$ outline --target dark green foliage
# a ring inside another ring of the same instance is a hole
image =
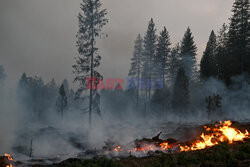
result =
[[[140,35],[139,33],[135,42],[133,57],[131,60],[131,67],[128,75],[132,78],[137,78],[135,79],[139,80],[141,76],[142,64],[143,45],[143,40]],[[139,88],[137,83],[137,88],[130,91],[135,91],[137,92],[132,92],[132,95],[136,94],[136,109],[138,112],[139,108]]]
[[[159,116],[159,115],[163,115],[167,109],[168,108],[170,107],[170,92],[168,88],[163,88],[165,89],[157,89],[155,90],[151,100],[152,109],[154,112],[155,113]]]
[[[250,18],[249,11],[249,0],[235,0],[232,11],[233,13],[230,19],[230,23],[229,28],[227,33],[227,27],[225,23],[219,33],[218,40],[217,54],[218,70],[218,77],[224,81],[227,85],[231,85],[231,77],[245,73],[250,71],[250,56],[249,52],[250,40],[249,35],[250,29],[249,22]]]
[[[151,79],[152,75],[152,69],[154,65],[154,60],[156,52],[156,46],[157,38],[156,33],[155,24],[153,20],[154,19],[151,19],[148,25],[148,28],[146,34],[144,38],[144,52],[142,62],[143,60],[143,68],[142,77],[145,78]]]
[[[154,77],[158,79],[162,79],[163,89],[156,89],[152,97],[151,102],[153,106],[152,108],[156,111],[161,112],[161,111],[164,112],[168,102],[167,103],[169,94],[166,88],[166,82],[169,76],[170,76],[169,72],[170,62],[170,50],[171,52],[170,46],[171,44],[169,34],[166,28],[165,26],[163,30],[162,30],[158,39],[157,47],[156,51],[156,55],[154,61]]]
[[[147,31],[144,38],[144,51],[142,61],[143,62],[142,75],[141,75],[143,79],[146,79],[150,81],[154,78],[153,71],[153,70],[155,67],[154,61],[156,52],[156,46],[157,38],[156,33],[155,24],[152,18],[151,19],[149,22]],[[151,94],[151,88],[150,86],[146,89],[145,90],[145,104],[144,115],[145,117],[147,112],[151,107],[150,108]]]
[[[249,47],[248,49],[249,43],[249,22],[250,18],[249,11],[249,0],[235,0],[232,11],[233,13],[232,17],[230,19],[230,23],[228,37],[228,45],[229,57],[228,61],[230,62],[228,65],[227,72],[229,76],[230,77],[235,75],[239,75],[246,71],[250,71],[249,61],[250,57],[249,52]]]
[[[118,162],[105,158],[93,158],[95,159],[80,161],[81,160],[76,160],[69,164],[65,163],[67,164],[61,164],[61,167],[122,167]]]
[[[162,78],[163,80],[163,84],[165,87],[165,83],[167,79],[167,74],[169,67],[170,63],[169,62],[169,55],[171,50],[170,47],[171,43],[170,41],[170,37],[168,32],[165,26],[163,30],[162,30],[158,39],[156,55],[154,62],[155,60],[155,71],[154,71],[157,78]]]
[[[142,39],[140,34],[139,33],[135,41],[134,50],[133,56],[131,60],[131,67],[129,71],[129,77],[135,77],[139,78],[140,76],[142,66],[142,62],[141,58],[142,60],[143,48],[143,39]]]
[[[180,66],[181,62],[180,59],[181,61],[180,52],[180,46],[178,42],[176,45],[176,46],[173,47],[170,54],[169,61],[169,72],[170,76],[169,76],[171,83],[172,85],[177,75],[178,70]]]
[[[185,71],[183,67],[180,67],[176,78],[173,93],[172,102],[172,106],[174,110],[181,111],[187,110],[189,103],[189,81],[186,75]]]
[[[194,43],[194,38],[192,34],[191,29],[188,27],[185,33],[181,43],[181,47],[180,49],[182,61],[183,65],[188,77],[192,77],[189,79],[196,79],[194,78],[197,72],[196,61],[197,48],[195,42]]]
[[[76,63],[77,64],[73,65],[75,77],[75,81],[79,81],[79,87],[75,95],[80,98],[85,90],[87,89],[88,80],[89,76],[92,80],[94,77],[97,81],[93,83],[96,85],[98,84],[98,80],[103,79],[102,75],[95,69],[100,65],[101,56],[97,54],[98,49],[96,46],[96,37],[100,37],[102,28],[107,24],[108,20],[106,17],[107,13],[106,9],[101,10],[101,4],[100,0],[82,0],[81,7],[82,13],[79,13],[78,17],[79,25],[79,30],[77,34],[77,45],[79,54],[76,58]],[[92,117],[93,97],[97,90],[90,89],[89,98],[89,124],[91,124]]]
[[[200,65],[200,69],[201,77],[205,79],[211,77],[216,77],[217,75],[217,70],[216,53],[216,36],[213,30],[210,35],[209,40],[207,44],[205,52],[203,53],[203,57],[202,57]]]
[[[224,81],[228,85],[232,84],[231,79],[232,77],[246,73],[250,74],[250,51],[249,53],[250,47],[250,29],[249,22],[250,18],[249,11],[249,0],[235,0],[232,11],[233,13],[230,19],[229,27],[224,24],[223,25],[219,32],[216,44],[216,51],[214,56],[214,51],[215,35],[211,33],[207,47],[205,52],[201,61],[201,77],[206,78],[211,76],[216,77]],[[211,57],[215,56],[215,60],[212,61]]]
[[[228,28],[226,24],[223,24],[221,29],[220,29],[219,33],[217,37],[217,43],[216,54],[217,70],[217,77],[222,80],[226,83],[228,82],[228,78],[226,70],[227,65],[227,61],[226,61],[228,57],[227,47],[228,39]]]
[[[250,154],[250,143],[245,143],[247,144],[242,145],[239,150],[242,152],[249,154]]]
[[[101,59],[100,55],[97,55],[98,48],[95,47],[96,39],[96,38],[100,36],[101,29],[105,26],[108,20],[105,17],[107,13],[106,9],[102,10],[100,10],[101,4],[100,0],[83,0],[81,6],[82,13],[79,13],[78,19],[79,23],[79,30],[77,34],[77,44],[79,55],[76,59],[76,65],[73,66],[75,75],[76,75],[75,80],[75,81],[79,81],[80,85],[80,87],[77,92],[77,95],[81,96],[79,95],[83,92],[82,91],[86,89],[87,81],[86,77],[94,77],[101,78],[101,76],[95,69],[100,65],[100,61]]]

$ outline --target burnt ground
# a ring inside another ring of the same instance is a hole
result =
[[[238,143],[230,145],[223,143],[212,148],[207,149],[198,151],[190,152],[186,152],[174,154],[159,154],[141,158],[131,157],[126,158],[118,160],[112,160],[104,157],[91,159],[92,160],[69,159],[58,164],[51,165],[49,166],[33,165],[33,167],[184,167],[188,166],[193,167],[250,167],[250,143],[249,141],[245,143]]]
[[[124,158],[120,158],[116,157],[111,159],[106,157],[98,157],[91,159],[85,160],[81,159],[73,158],[68,159],[60,163],[45,166],[43,165],[29,165],[35,167],[184,167],[188,166],[193,167],[226,167],[224,166],[233,167],[250,167],[250,140],[248,140],[244,142],[238,142],[230,145],[226,143],[222,143],[218,145],[211,148],[206,149],[197,151],[189,152],[176,153],[168,154],[160,152],[151,152],[145,157],[140,158],[131,156]],[[181,133],[178,135],[182,135],[188,139],[192,137],[201,127],[191,128],[184,127],[180,127],[176,133]],[[241,123],[233,122],[233,126],[241,130],[248,129],[246,130],[250,131],[250,123]],[[25,166],[26,165],[17,162],[16,166],[20,165]]]

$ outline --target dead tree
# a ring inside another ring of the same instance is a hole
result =
[[[30,148],[29,157],[32,157],[33,155],[33,139],[31,139],[30,144]]]
[[[210,96],[209,96],[205,98],[205,102],[207,103],[207,107],[206,105],[207,110],[208,120],[212,119],[211,118],[211,115],[217,113],[219,109],[220,111],[221,107],[221,103],[222,97],[219,95],[212,94],[214,95]]]
[[[68,103],[68,101],[66,93],[64,87],[64,85],[62,84],[59,90],[59,96],[57,100],[56,105],[58,112],[59,114],[60,112],[62,119],[63,117],[64,111],[66,110]]]
[[[100,105],[100,101],[101,99],[100,95],[96,90],[95,96],[93,100],[93,111],[94,111],[101,117],[102,117],[101,112]]]

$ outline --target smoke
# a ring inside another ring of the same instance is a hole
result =
[[[4,87],[1,92],[0,111],[0,154],[9,153],[13,154],[15,159],[29,159],[30,153],[33,158],[44,157],[54,157],[58,155],[67,157],[72,157],[86,150],[100,150],[105,146],[107,141],[112,141],[120,145],[127,144],[135,140],[145,137],[150,138],[162,130],[165,135],[174,134],[178,126],[183,125],[194,124],[198,125],[210,122],[208,119],[205,98],[214,94],[218,94],[222,97],[221,104],[220,115],[216,117],[217,121],[222,120],[226,120],[245,121],[250,120],[249,110],[250,106],[249,102],[250,98],[250,86],[245,81],[244,75],[233,78],[234,86],[229,88],[222,82],[214,78],[211,78],[205,82],[190,85],[190,108],[179,118],[178,114],[169,107],[163,114],[155,113],[154,110],[148,112],[146,118],[144,118],[143,112],[137,112],[131,102],[130,97],[125,95],[121,92],[117,93],[116,101],[108,101],[109,96],[102,96],[101,102],[102,117],[96,113],[93,113],[92,125],[89,127],[88,114],[83,110],[71,107],[64,113],[63,117],[52,107],[43,112],[43,116],[33,120],[32,111],[23,104],[18,97],[16,89],[8,89]],[[86,100],[82,102],[83,107],[89,103]],[[143,100],[139,101],[143,105]]]
[[[190,89],[191,97],[191,102],[192,110],[195,111],[193,115],[194,115],[194,119],[207,120],[207,104],[204,99],[209,96],[215,95],[219,95],[222,97],[221,102],[221,108],[217,112],[222,113],[217,116],[216,120],[225,120],[246,121],[250,119],[249,105],[250,95],[249,97],[250,88],[249,84],[248,84],[244,75],[237,76],[232,79],[233,83],[229,88],[221,81],[214,78],[209,79],[205,82],[199,85],[192,85]]]
[[[0,134],[0,155],[7,152],[10,152],[10,149],[13,144],[15,140],[16,134],[16,130],[18,126],[18,116],[20,116],[17,111],[18,109],[16,105],[15,104],[15,98],[14,94],[10,91],[4,89],[4,87],[1,87],[0,90]]]

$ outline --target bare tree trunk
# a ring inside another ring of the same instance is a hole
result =
[[[151,108],[151,104],[150,106],[151,100],[151,86],[152,72],[151,70],[152,66],[151,67],[152,63],[152,60],[151,62],[152,58],[153,55],[151,53],[149,61],[149,83],[148,87],[149,85],[148,98],[147,103],[148,107],[147,107],[149,111]]]
[[[136,99],[137,97],[136,101],[137,99],[136,104],[136,109],[138,114],[139,110],[139,89],[140,83],[139,85],[140,79],[140,65],[138,66],[137,77],[137,95]],[[139,57],[138,63],[140,64],[140,59]],[[140,56],[140,53],[139,54]]]
[[[31,139],[30,144],[30,150],[29,157],[32,157],[33,151],[33,139]]]
[[[91,18],[92,23],[91,27],[92,31],[91,34],[92,32],[91,36],[92,40],[91,38],[91,72],[90,70],[91,76],[91,81],[93,78],[93,70],[94,54],[94,35],[93,18],[94,20],[93,15],[93,5],[91,2],[92,18]],[[92,116],[92,111],[93,95],[93,88],[91,88],[90,91],[89,107],[89,125],[91,128]]]
[[[145,118],[146,118],[147,110],[148,96],[148,89],[146,87],[145,91],[146,91],[145,104],[144,117]]]

